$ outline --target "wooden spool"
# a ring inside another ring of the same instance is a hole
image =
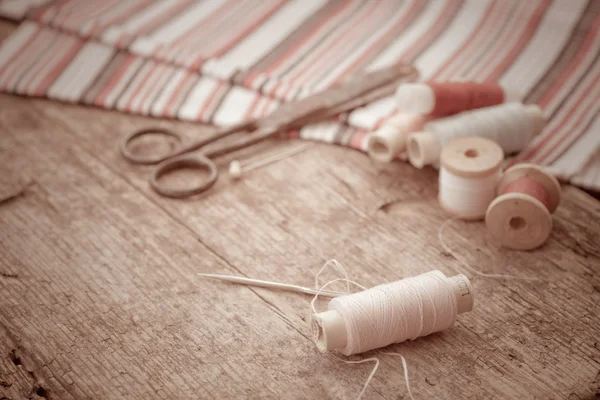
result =
[[[488,230],[492,236],[504,246],[512,249],[523,250],[530,250],[538,247],[546,241],[551,233],[553,224],[551,215],[559,205],[561,196],[561,188],[559,182],[552,176],[543,171],[540,167],[532,164],[519,164],[507,170],[499,182],[497,189],[498,196],[490,205],[487,211],[485,220]],[[546,193],[544,203],[529,193],[512,192],[506,193],[506,188],[510,183],[522,178],[526,178],[540,185]]]
[[[488,193],[481,193],[488,199],[482,200],[486,206],[478,210],[460,210],[449,202],[444,193],[444,184],[442,180],[443,170],[440,176],[440,190],[438,198],[440,204],[443,209],[465,220],[474,220],[483,219],[487,205],[494,199],[495,195],[494,185],[500,170],[504,155],[502,148],[492,140],[480,137],[466,137],[453,140],[442,149],[440,156],[440,163],[441,167],[456,177],[463,178],[465,182],[470,181],[474,186],[480,182],[490,185],[490,179],[492,185]],[[466,193],[462,196],[468,197]]]

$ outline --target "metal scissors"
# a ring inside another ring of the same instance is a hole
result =
[[[120,148],[121,154],[130,163],[147,165],[158,164],[150,176],[149,183],[153,190],[164,196],[175,198],[184,198],[206,191],[214,185],[218,178],[217,166],[212,159],[253,145],[268,139],[279,133],[298,128],[304,125],[324,120],[362,106],[380,98],[391,95],[400,82],[415,81],[419,74],[413,66],[406,64],[398,64],[379,70],[362,74],[348,81],[320,92],[308,96],[298,101],[283,104],[269,115],[261,119],[251,119],[230,127],[218,129],[213,135],[185,144],[180,134],[164,128],[148,128],[133,132],[123,138]],[[136,139],[147,134],[160,135],[176,138],[180,145],[169,154],[157,154],[149,156],[136,155],[131,148],[131,143]],[[160,185],[159,179],[166,174],[182,168],[193,168],[208,171],[208,179],[195,186],[179,190]],[[193,153],[207,145],[233,134],[247,131],[253,131],[240,140],[214,149]]]

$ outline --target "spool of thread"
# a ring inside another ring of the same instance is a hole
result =
[[[407,114],[402,113],[394,115],[385,122],[380,129],[370,134],[367,143],[367,150],[370,157],[381,162],[390,162],[403,151],[405,150],[407,138],[410,133],[421,131],[426,123],[430,118],[417,114]]]
[[[436,116],[443,116],[455,114],[463,111],[492,106],[515,100],[515,96],[507,92],[504,88],[497,84],[469,82],[446,82],[442,83],[430,82],[428,83],[406,83],[399,85],[396,91],[396,100],[398,111],[405,113],[420,114]]]
[[[314,339],[318,349],[323,352],[327,351],[338,350],[345,355],[357,354],[392,344],[414,339],[449,328],[453,325],[457,314],[472,311],[474,300],[473,289],[468,279],[463,274],[448,278],[441,272],[436,270],[413,277],[382,285],[360,292],[335,298],[328,304],[328,311],[314,314],[311,321]]]
[[[490,204],[486,214],[485,221],[489,232],[497,241],[508,248],[520,250],[530,250],[538,247],[546,241],[551,233],[553,224],[551,215],[559,205],[561,196],[561,186],[555,178],[543,171],[540,167],[530,164],[519,164],[508,169],[498,183],[497,188],[498,197]]]
[[[451,140],[459,137],[478,136],[493,140],[498,143],[506,154],[516,153],[524,148],[530,140],[541,132],[545,123],[543,112],[537,105],[525,105],[518,103],[510,103],[466,112],[453,116],[439,119],[426,123],[422,132],[410,134],[408,138],[407,148],[409,160],[413,166],[420,168],[432,164],[437,163],[442,147]]]
[[[440,159],[441,163],[439,178],[439,202],[442,208],[462,219],[473,220],[482,219],[485,215],[489,205],[496,198],[496,188],[501,176],[501,169],[504,153],[499,145],[488,139],[478,137],[456,138],[443,148]]]

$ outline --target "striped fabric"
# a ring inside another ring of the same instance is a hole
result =
[[[545,166],[559,178],[583,187],[600,191],[600,56],[600,1],[587,0],[310,0],[57,0],[40,7],[43,0],[18,1],[19,7],[11,6],[17,18],[27,15],[17,30],[0,45],[0,91],[42,97],[145,115],[225,125],[268,114],[282,102],[294,100],[334,84],[361,70],[372,70],[401,62],[414,62],[424,81],[472,80],[482,82],[498,82],[519,95],[524,102],[540,104],[549,120],[543,133],[510,162],[534,162]],[[329,122],[306,127],[290,135],[365,150],[366,135],[394,111],[394,101],[390,96],[351,113],[344,123]],[[17,4],[14,0],[0,0],[0,16],[8,4]]]
[[[0,0],[0,17],[13,20],[20,20],[24,18],[27,13],[50,2],[51,0]]]

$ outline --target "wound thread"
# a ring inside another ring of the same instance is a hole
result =
[[[507,184],[501,194],[514,193],[522,193],[531,196],[541,202],[548,209],[550,209],[550,195],[543,186],[543,185],[536,181],[536,180],[525,177],[521,177]]]
[[[531,140],[535,136],[540,133],[544,125],[544,117],[540,107],[533,105],[524,105],[517,103],[509,103],[465,112],[449,117],[439,119],[426,123],[422,132],[410,134],[408,138],[408,153],[411,164],[417,168],[436,163],[439,157],[441,149],[452,140],[457,138],[474,136],[486,138],[492,140],[498,144],[506,154],[516,153],[524,148]]]
[[[461,275],[448,279],[441,271],[432,271],[427,273],[395,282],[385,284],[353,294],[337,297],[330,301],[327,312],[313,315],[313,329],[318,346],[322,351],[336,349],[345,355],[356,354],[417,338],[452,327],[458,313],[470,311],[473,305],[473,297],[472,288],[467,278]]]
[[[422,114],[437,117],[446,116],[469,110],[497,105],[506,102],[507,98],[505,91],[500,85],[496,84],[469,82],[430,82],[426,83],[408,83],[400,85],[396,92],[396,99],[397,107],[400,112]]]
[[[504,158],[504,153],[498,144],[488,139],[476,137],[454,139],[444,147],[441,153],[441,165],[439,177],[439,203],[447,211],[463,219],[480,219],[485,216],[488,206],[496,196],[498,183],[501,177],[501,165]]]
[[[505,96],[503,88],[495,84],[488,84],[469,82],[462,83],[429,83],[434,93],[435,101],[435,106],[431,113],[433,115],[440,116],[453,114],[468,110],[496,105],[503,103]]]
[[[487,176],[481,177],[464,177],[454,174],[441,166],[439,178],[439,201],[444,209],[464,219],[476,219],[483,218],[489,205],[496,196],[496,186],[501,176],[501,169]]]

